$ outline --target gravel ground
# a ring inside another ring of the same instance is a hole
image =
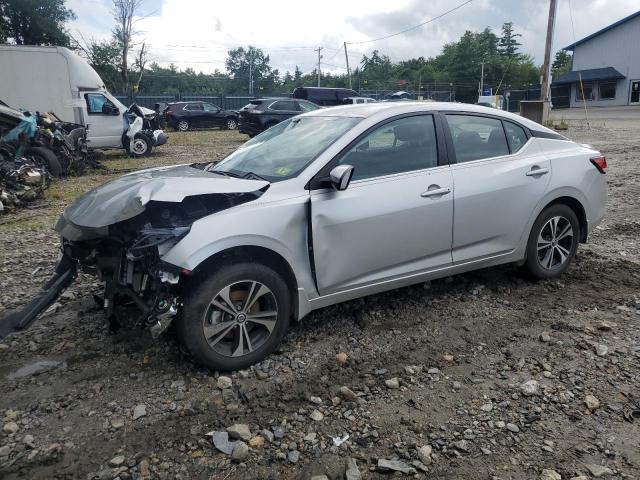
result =
[[[33,328],[0,342],[0,478],[309,479],[375,478],[498,479],[640,478],[640,244],[640,182],[636,154],[640,147],[639,123],[591,124],[591,128],[574,124],[566,135],[599,148],[609,157],[609,216],[580,250],[572,267],[559,281],[532,282],[511,266],[490,269],[388,292],[317,311],[292,328],[280,350],[254,368],[225,377],[200,368],[184,357],[170,334],[154,342],[146,332],[133,329],[110,333],[90,296],[99,286],[89,278],[80,278]],[[0,218],[0,311],[22,305],[43,283],[55,263],[57,240],[50,227],[67,203],[76,195],[128,168],[215,159],[237,146],[244,137],[233,132],[172,133],[169,143],[140,164],[111,154],[105,162],[112,171],[59,182],[48,193],[46,204]]]

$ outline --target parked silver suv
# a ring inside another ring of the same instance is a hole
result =
[[[77,265],[105,281],[104,308],[113,325],[131,316],[122,311],[135,305],[141,320],[157,335],[175,320],[181,341],[197,360],[208,367],[226,370],[244,368],[264,358],[283,338],[291,319],[298,320],[317,308],[414,283],[504,263],[522,263],[535,278],[554,278],[566,270],[578,247],[604,216],[606,199],[605,160],[600,153],[519,116],[483,107],[462,104],[401,102],[346,106],[318,110],[284,121],[249,141],[218,164],[184,165],[152,169],[126,175],[86,193],[68,208],[55,226],[62,238],[62,259],[55,276],[24,311],[11,318],[12,328],[24,328],[73,280]]]

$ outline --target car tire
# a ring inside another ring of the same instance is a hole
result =
[[[187,351],[202,365],[215,370],[230,371],[246,368],[262,360],[278,346],[288,329],[291,313],[291,295],[286,283],[280,275],[265,265],[251,263],[240,263],[225,266],[208,276],[193,280],[195,284],[184,297],[184,307],[176,325],[178,337]],[[229,305],[225,298],[234,305]]]
[[[237,129],[238,125],[238,123],[236,119],[234,118],[227,118],[225,125],[226,129],[229,130],[233,130]]]
[[[152,139],[145,134],[141,133],[136,133],[133,140],[133,150],[131,144],[128,137],[125,135],[123,139],[124,144],[126,152],[131,156],[135,158],[147,157],[151,154],[153,147],[153,143]]]
[[[575,213],[569,206],[562,204],[556,204],[548,207],[540,213],[533,226],[529,236],[526,253],[527,257],[525,265],[528,272],[536,279],[548,279],[557,277],[567,270],[576,253],[580,237],[580,225]]]
[[[46,167],[52,177],[57,178],[63,175],[64,172],[60,161],[53,151],[45,147],[30,147],[24,151],[25,156],[30,156],[34,158],[36,162]]]
[[[186,120],[182,119],[183,120],[179,120],[176,125],[176,130],[184,132],[189,130],[191,126],[190,127],[190,123]]]

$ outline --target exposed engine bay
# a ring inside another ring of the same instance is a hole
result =
[[[192,272],[163,261],[162,256],[188,234],[194,221],[209,215],[257,199],[269,186],[268,182],[230,179],[209,173],[197,165],[185,166],[149,170],[123,176],[87,193],[71,204],[57,222],[55,229],[61,236],[61,257],[54,276],[22,311],[8,315],[0,323],[0,338],[12,332],[26,328],[74,281],[78,271],[94,275],[105,283],[104,292],[99,299],[111,327],[115,328],[133,320],[151,328],[152,335],[156,337],[166,330],[175,316],[180,313],[182,290]],[[177,177],[186,175],[192,195],[172,199],[174,189],[164,192],[167,178],[175,182]],[[209,190],[223,193],[198,193],[198,182],[202,188],[208,183]],[[231,191],[234,186],[241,186],[240,191]],[[159,198],[171,198],[170,202]]]

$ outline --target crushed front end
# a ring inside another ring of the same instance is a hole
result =
[[[77,271],[92,274],[104,282],[104,291],[99,297],[111,327],[117,327],[132,320],[149,327],[154,338],[163,333],[181,309],[183,290],[192,272],[162,260],[163,256],[188,234],[194,222],[206,216],[257,199],[268,189],[269,182],[237,179],[210,174],[201,165],[183,166],[147,170],[123,176],[85,194],[68,207],[55,225],[55,229],[61,238],[61,258],[54,276],[34,299],[20,311],[0,319],[0,338],[10,333],[27,328],[75,279]]]

